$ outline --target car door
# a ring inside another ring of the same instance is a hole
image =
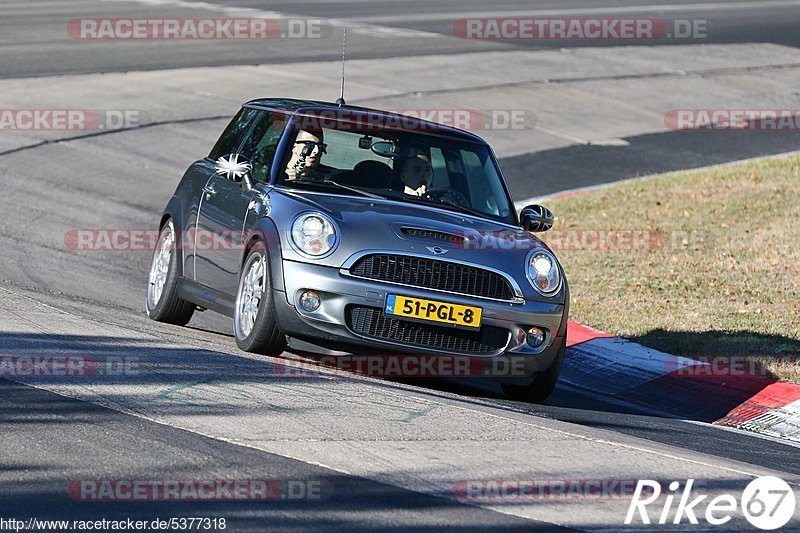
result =
[[[191,167],[194,174],[193,179],[198,185],[198,189],[205,187],[212,187],[212,178],[216,171],[214,162],[221,156],[237,152],[244,141],[246,135],[252,127],[258,115],[258,110],[250,108],[243,107],[233,118],[221,135],[208,156]],[[198,227],[198,216],[203,204],[211,196],[199,189],[199,197],[186,214],[185,224],[183,228],[185,233],[181,239],[184,252],[184,276],[191,279],[197,279],[196,269],[197,263],[196,244],[204,245],[203,241],[195,239]]]
[[[268,180],[269,171],[282,131],[282,122],[276,122],[271,112],[259,110],[252,127],[246,135],[237,152],[250,159],[253,166],[251,176],[253,188],[244,181],[236,182],[218,174],[211,176],[203,189],[203,200],[200,206],[195,240],[196,256],[195,278],[197,282],[229,295],[235,295],[238,284],[239,270],[245,235],[260,215],[261,195]]]
[[[239,262],[243,243],[243,231],[248,219],[249,205],[254,193],[240,182],[235,182],[215,174],[208,181],[203,190],[204,197],[200,207],[196,232],[194,237],[196,254],[195,276],[197,281],[206,286],[229,295],[235,294],[238,277]]]

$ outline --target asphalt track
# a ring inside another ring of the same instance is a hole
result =
[[[163,87],[191,87],[194,71],[164,72],[127,94],[121,72],[269,63],[308,84],[304,63],[336,60],[335,32],[324,47],[313,41],[280,42],[266,49],[243,44],[78,42],[64,35],[64,20],[79,17],[151,16],[174,17],[208,16],[238,7],[361,25],[351,40],[350,56],[373,65],[405,58],[421,70],[399,85],[413,87],[435,56],[488,52],[508,55],[587,47],[586,43],[535,44],[474,42],[451,38],[452,20],[476,13],[524,13],[556,9],[589,15],[613,6],[626,15],[702,17],[713,21],[711,39],[695,45],[731,46],[741,56],[752,44],[757,65],[781,54],[767,78],[752,77],[782,90],[797,81],[796,63],[798,4],[790,2],[727,2],[728,8],[715,4],[624,2],[494,3],[489,9],[477,2],[427,3],[306,2],[265,6],[264,2],[219,2],[213,11],[191,2],[3,2],[0,23],[0,71],[8,107],[83,107],[114,108],[115,97],[148,112],[151,122],[163,110],[164,124],[56,143],[57,134],[31,138],[4,131],[0,170],[4,191],[0,204],[1,351],[9,353],[82,353],[137,357],[165,374],[139,374],[117,382],[35,383],[38,388],[1,381],[4,454],[0,469],[0,500],[3,516],[53,518],[228,516],[238,532],[274,528],[299,530],[536,528],[557,522],[587,529],[621,523],[621,515],[586,504],[574,517],[568,504],[530,511],[464,505],[418,481],[425,478],[464,479],[443,448],[470,440],[464,429],[437,420],[448,431],[443,444],[427,445],[436,433],[410,425],[401,439],[391,417],[374,429],[365,420],[363,432],[311,417],[327,402],[334,406],[343,390],[321,383],[311,392],[279,382],[266,392],[257,381],[242,377],[270,362],[236,353],[227,320],[204,312],[185,329],[151,323],[140,310],[148,253],[72,253],[64,247],[64,233],[72,227],[141,228],[153,223],[189,159],[213,142],[243,89],[217,86],[217,109],[188,90],[186,100]],[[460,409],[474,417],[475,446],[484,451],[513,436],[498,431],[520,423],[576,433],[597,441],[613,441],[654,452],[635,472],[655,477],[685,473],[666,458],[675,455],[728,471],[777,471],[788,480],[800,476],[797,448],[741,432],[646,415],[561,387],[545,405],[533,406],[505,400],[493,384],[434,380],[401,382],[348,378],[360,405],[427,401],[441,409]],[[588,142],[521,144],[498,131],[487,135],[499,151],[516,199],[658,171],[692,167],[797,149],[797,133],[684,134],[654,130],[626,135],[627,147]],[[69,480],[105,478],[236,479],[257,477],[324,480],[334,488],[330,500],[303,502],[183,504],[154,503],[94,505],[70,500],[64,488]],[[174,411],[150,411],[144,400],[174,384],[206,383],[213,372],[246,392],[248,398],[221,415],[199,396],[177,404]],[[275,438],[265,445],[244,431],[240,440],[228,437],[255,420],[287,423],[295,409],[301,427],[316,429],[311,439]],[[540,468],[521,464],[516,476],[569,476],[581,453],[573,441],[559,444],[563,454],[544,453]],[[607,80],[583,67],[574,77],[612,92],[627,82],[653,88],[663,80],[646,71]],[[379,448],[382,440],[402,443],[392,452],[402,457],[403,441],[424,469],[410,480],[388,470],[411,469],[411,462],[388,463]],[[584,477],[612,477],[615,455],[593,449]],[[81,93],[82,76],[108,72],[107,78],[87,78],[120,92],[102,98]],[[376,104],[403,100],[388,90],[374,92],[354,83],[354,97]],[[505,89],[477,74],[464,85],[484,85],[475,98],[502,98]],[[751,105],[797,107],[797,92],[773,93]],[[520,437],[521,457],[533,461],[549,437]],[[599,141],[629,131],[592,117]],[[626,62],[638,65],[653,57],[638,49]],[[736,67],[731,77],[753,72],[752,63]],[[444,101],[470,91],[454,86]],[[508,426],[492,426],[489,416],[506,420]],[[353,467],[354,457],[362,457],[363,468]],[[135,98],[154,100],[151,109]],[[703,83],[714,77],[707,73],[697,76]],[[332,407],[327,416],[345,416]],[[384,483],[374,472],[387,471]]]
[[[800,10],[795,2],[739,0],[716,2],[638,0],[556,0],[483,2],[479,0],[429,2],[422,0],[403,2],[322,1],[270,2],[255,0],[222,0],[211,2],[183,0],[107,1],[87,0],[36,2],[6,0],[1,3],[3,11],[0,21],[0,77],[7,78],[75,73],[112,72],[206,66],[242,65],[268,63],[292,63],[338,59],[340,52],[340,24],[349,22],[356,32],[350,35],[349,54],[352,59],[374,59],[494,50],[539,49],[558,49],[564,47],[598,46],[597,42],[565,42],[517,41],[491,42],[452,38],[454,20],[473,16],[626,16],[662,17],[666,19],[703,19],[708,21],[708,37],[692,41],[698,44],[769,43],[792,46],[800,44],[796,29],[800,19]],[[208,4],[221,16],[272,16],[276,14],[322,21],[321,39],[262,43],[151,43],[145,46],[135,42],[90,42],[72,39],[65,30],[63,21],[76,18],[173,17],[209,16]]]

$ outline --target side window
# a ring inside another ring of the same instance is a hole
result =
[[[257,110],[246,108],[242,108],[234,117],[222,134],[209,155],[209,157],[216,160],[221,156],[236,152],[238,149],[244,136],[247,132],[252,124],[258,112]]]
[[[270,169],[281,137],[286,123],[286,116],[280,113],[275,113],[264,111],[259,111],[255,126],[246,139],[241,149],[241,153],[250,159],[253,165],[252,177],[255,181],[264,182],[269,181]]]

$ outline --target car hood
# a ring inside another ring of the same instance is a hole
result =
[[[532,249],[548,249],[544,243],[530,233],[513,226],[440,208],[365,197],[330,195],[313,192],[293,192],[275,189],[270,194],[271,216],[281,233],[281,246],[284,259],[325,265],[340,268],[356,255],[368,251],[385,251],[418,255],[462,263],[468,263],[501,271],[512,277],[521,289],[525,298],[548,301],[553,299],[544,298],[533,289],[527,279],[525,270],[526,258]],[[289,226],[299,213],[317,211],[329,216],[338,227],[339,242],[332,255],[319,259],[310,259],[299,254],[289,243]]]

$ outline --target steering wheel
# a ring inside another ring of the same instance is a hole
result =
[[[438,188],[427,191],[426,195],[432,199],[461,206],[461,207],[470,208],[470,204],[466,197],[459,191],[451,188]]]

